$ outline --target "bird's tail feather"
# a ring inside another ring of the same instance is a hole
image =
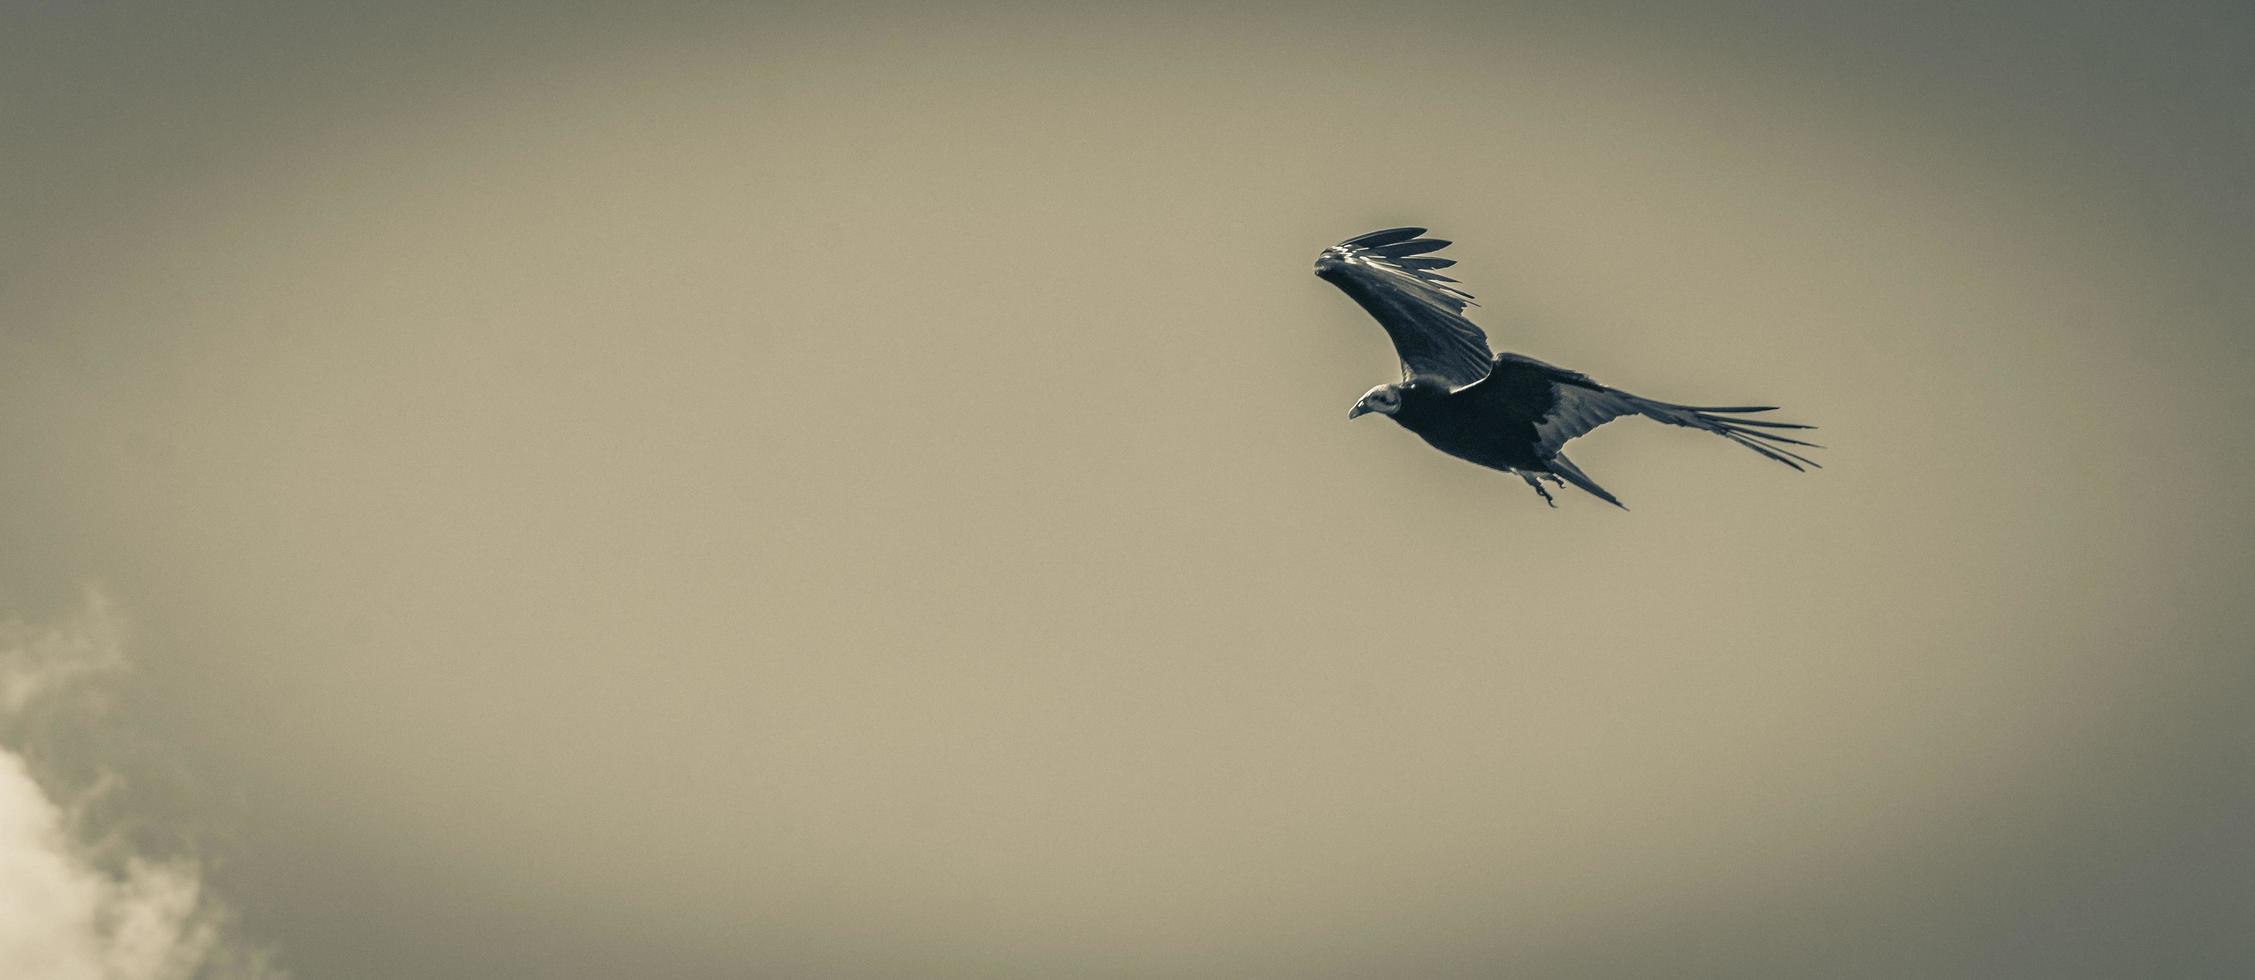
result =
[[[1815,449],[1823,446],[1767,430],[1808,430],[1815,426],[1741,417],[1750,414],[1774,411],[1776,406],[1708,407],[1680,405],[1641,399],[1644,403],[1643,414],[1662,422],[1713,432],[1768,458],[1799,471],[1811,468],[1822,468],[1820,464],[1786,447],[1790,445]]]
[[[1571,484],[1623,510],[1628,510],[1619,500],[1592,480],[1562,454],[1555,454],[1547,462],[1548,469]]]

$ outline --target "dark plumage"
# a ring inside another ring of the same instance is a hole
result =
[[[1343,290],[1376,319],[1392,339],[1402,365],[1403,382],[1373,388],[1350,410],[1349,419],[1371,412],[1385,414],[1438,449],[1458,458],[1521,476],[1552,507],[1556,502],[1540,481],[1574,485],[1616,506],[1626,506],[1573,465],[1559,450],[1568,441],[1620,416],[1640,414],[1662,422],[1712,432],[1798,471],[1819,465],[1788,447],[1820,448],[1777,431],[1813,427],[1743,417],[1774,410],[1772,406],[1698,407],[1653,401],[1602,385],[1583,375],[1515,354],[1491,354],[1485,334],[1462,314],[1473,298],[1434,270],[1454,265],[1453,260],[1428,256],[1451,243],[1422,237],[1426,229],[1407,227],[1371,232],[1326,249],[1316,260],[1315,274]]]

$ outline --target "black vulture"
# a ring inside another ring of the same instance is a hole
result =
[[[1710,431],[1797,471],[1819,465],[1788,447],[1822,448],[1775,431],[1808,429],[1812,426],[1743,417],[1775,410],[1775,406],[1699,407],[1650,400],[1599,384],[1585,375],[1516,354],[1491,354],[1484,332],[1463,315],[1472,298],[1438,270],[1454,265],[1454,260],[1432,256],[1451,242],[1423,237],[1425,228],[1403,227],[1370,232],[1325,249],[1315,261],[1315,274],[1344,291],[1380,323],[1391,337],[1402,365],[1403,381],[1371,388],[1351,409],[1349,419],[1369,413],[1385,414],[1444,453],[1484,466],[1517,474],[1553,508],[1557,503],[1540,481],[1573,485],[1617,507],[1627,508],[1561,454],[1563,444],[1617,417],[1640,414],[1665,423]]]

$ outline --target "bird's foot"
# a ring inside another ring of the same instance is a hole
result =
[[[1525,482],[1540,496],[1549,507],[1555,509],[1557,505],[1554,498],[1532,473],[1521,472],[1520,474]],[[1563,483],[1558,484],[1563,487]]]

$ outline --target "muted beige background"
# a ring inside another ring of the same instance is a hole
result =
[[[125,721],[165,752],[175,791],[146,796],[150,825],[200,828],[214,886],[299,977],[1330,976],[2243,976],[2255,969],[2255,615],[2249,608],[2255,288],[2255,18],[2245,6],[1712,5],[992,7],[15,2],[0,55],[0,607],[36,619],[98,584],[133,626]],[[1494,342],[1659,399],[1778,403],[1824,427],[1826,471],[1802,477],[1695,433],[1623,422],[1577,444],[1576,461],[1635,509],[1541,505],[1517,480],[1457,463],[1346,407],[1394,369],[1380,332],[1308,269],[1321,245],[1378,226],[1416,222],[1449,237]]]

